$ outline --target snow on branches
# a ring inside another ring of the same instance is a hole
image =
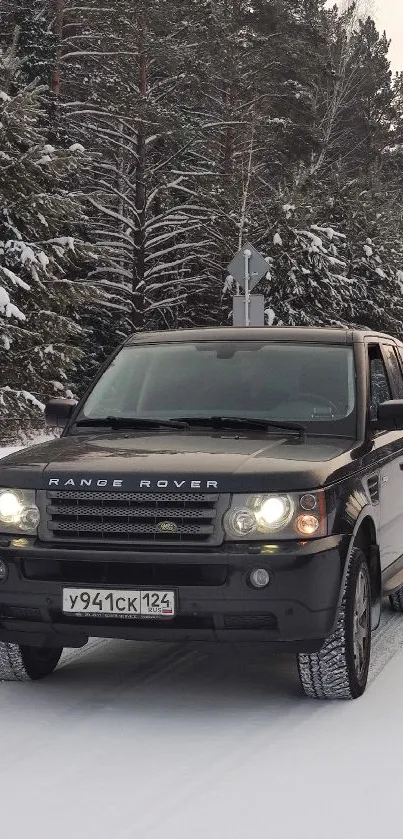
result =
[[[7,55],[0,58],[0,338],[2,344],[0,391],[0,426],[15,417],[23,425],[26,411],[31,423],[32,415],[41,411],[43,398],[52,394],[51,380],[56,378],[68,384],[74,376],[74,365],[79,353],[81,330],[78,318],[79,310],[90,295],[81,273],[88,255],[79,234],[87,221],[80,196],[73,189],[80,169],[76,151],[53,146],[48,142],[46,126],[46,89],[33,83],[14,90],[8,74]],[[55,347],[51,356],[45,351],[50,342]]]

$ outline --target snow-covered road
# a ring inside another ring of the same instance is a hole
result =
[[[164,645],[95,641],[79,652],[67,651],[56,673],[46,681],[27,684],[0,684],[1,839],[72,839],[158,839],[245,839],[273,837],[280,839],[377,839],[379,835],[400,835],[398,803],[403,783],[403,763],[401,755],[403,676],[403,618],[385,611],[382,627],[375,638],[370,687],[364,697],[355,703],[321,703],[301,698],[294,659],[288,656],[269,658],[262,648]]]
[[[54,676],[41,683],[0,685],[0,713],[2,837],[21,839],[28,835],[44,839],[97,838],[132,839],[229,837],[242,839],[257,836],[372,839],[391,827],[396,835],[396,812],[403,780],[400,735],[402,731],[403,654],[399,650],[374,679],[365,697],[355,703],[324,704],[300,698],[294,659],[287,657],[269,659],[263,649],[164,646],[96,641],[80,652],[68,652]],[[374,664],[383,664],[403,641],[403,620],[393,617],[375,644]]]

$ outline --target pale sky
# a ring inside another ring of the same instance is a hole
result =
[[[360,9],[365,13],[366,9],[375,18],[379,29],[382,33],[385,29],[388,37],[391,41],[390,56],[393,71],[403,71],[403,0],[358,0]],[[336,0],[340,6],[344,6],[349,5],[352,0]],[[334,5],[335,0],[327,0],[327,4],[330,6]]]
[[[392,41],[390,58],[391,56],[392,66],[394,70],[403,70],[403,0],[375,0],[374,7],[374,15],[376,18],[378,26],[381,31],[386,30],[388,36]]]

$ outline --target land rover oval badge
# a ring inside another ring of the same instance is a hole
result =
[[[173,534],[178,532],[178,527],[176,523],[168,521],[166,521],[158,523],[157,528],[160,532],[165,533]]]

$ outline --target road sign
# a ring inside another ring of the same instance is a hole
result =
[[[263,295],[254,294],[250,296],[249,303],[249,326],[262,327],[265,325],[265,300]],[[245,297],[240,295],[233,297],[233,326],[245,326]]]
[[[241,287],[245,289],[248,278],[245,271],[245,264],[247,265],[249,277],[249,291],[252,291],[253,289],[269,271],[269,266],[263,257],[250,243],[246,243],[244,246],[234,258],[228,267],[228,272]]]

